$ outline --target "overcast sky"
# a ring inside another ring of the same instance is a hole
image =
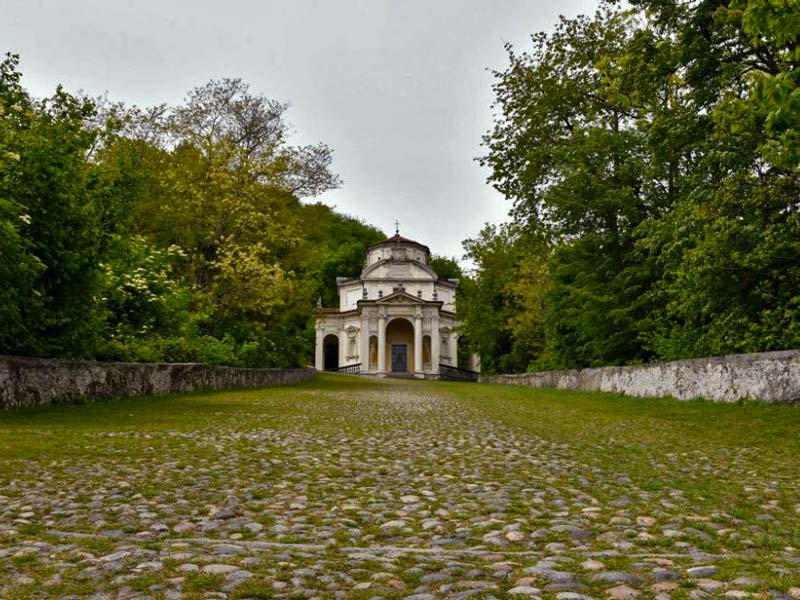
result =
[[[462,256],[461,240],[476,234],[485,222],[503,221],[510,205],[485,182],[486,173],[473,159],[481,153],[480,139],[491,123],[492,77],[488,70],[506,66],[505,42],[525,49],[531,32],[551,29],[561,13],[568,16],[593,11],[595,0],[325,0],[244,1],[240,0],[0,0],[0,50],[20,53],[25,86],[36,96],[50,95],[56,84],[95,95],[107,92],[110,99],[141,105],[180,102],[186,91],[212,78],[243,77],[254,91],[291,104],[287,117],[295,130],[294,143],[326,143],[334,149],[334,169],[343,178],[344,186],[318,198],[391,234],[398,218],[402,234],[428,244],[434,253]]]

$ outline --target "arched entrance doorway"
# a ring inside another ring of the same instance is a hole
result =
[[[400,373],[408,373],[413,372],[414,362],[414,329],[412,323],[406,319],[397,317],[391,320],[386,327],[386,352],[387,362],[386,369],[389,372]]]
[[[335,370],[339,367],[339,340],[337,335],[333,334],[328,334],[323,341],[323,360],[324,370],[328,371]]]

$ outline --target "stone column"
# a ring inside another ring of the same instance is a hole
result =
[[[324,370],[324,332],[322,326],[321,320],[318,320],[316,324],[316,335],[315,358],[315,368],[319,371]]]
[[[361,325],[359,333],[359,361],[361,364],[360,370],[365,372],[369,370],[369,315],[362,314],[361,321]]]
[[[385,375],[386,371],[386,317],[385,312],[380,312],[378,318],[378,362],[377,373],[380,375]]]
[[[458,337],[456,333],[450,333],[450,339],[449,343],[450,347],[451,366],[458,367],[458,350],[457,343]]]
[[[422,340],[423,334],[422,330],[423,322],[421,308],[417,308],[415,315],[414,328],[414,350],[415,354],[414,359],[414,365],[415,377],[424,378],[422,348]]]
[[[441,334],[439,330],[439,323],[438,312],[431,318],[431,370],[434,375],[439,373],[441,342]]]

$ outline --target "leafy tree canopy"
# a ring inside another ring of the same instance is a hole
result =
[[[214,80],[189,92],[181,105],[141,108],[69,95],[60,88],[47,100],[32,99],[22,86],[17,57],[8,55],[0,67],[0,253],[0,352],[49,356],[71,356],[156,361],[199,361],[247,366],[294,366],[304,364],[312,349],[311,309],[317,296],[335,291],[334,276],[359,272],[366,246],[384,237],[380,231],[325,206],[302,201],[341,184],[331,169],[332,150],[322,144],[298,147],[290,144],[284,104],[254,93],[239,79]]]
[[[487,230],[465,246],[477,265],[476,280],[461,299],[469,316],[491,305],[483,320],[468,317],[465,334],[481,349],[493,338],[502,358],[511,356],[513,344],[536,339],[534,367],[578,367],[798,347],[800,296],[799,176],[800,56],[798,46],[800,3],[762,0],[718,0],[674,1],[636,0],[629,6],[604,1],[594,15],[562,20],[552,33],[534,34],[531,48],[521,52],[508,47],[509,67],[495,74],[495,125],[484,137],[486,153],[480,162],[490,169],[489,181],[513,203],[511,231],[517,236],[548,240],[547,264],[531,273],[520,271],[519,264],[539,264],[540,248],[522,249],[523,257],[511,261],[507,230]],[[541,297],[542,310],[532,310],[499,293],[512,281],[523,287],[544,281],[548,282]],[[507,325],[515,319],[537,320],[536,334],[516,332]],[[509,363],[483,358],[488,369],[509,369]]]

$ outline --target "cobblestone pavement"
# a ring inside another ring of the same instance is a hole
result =
[[[800,588],[790,582],[800,571],[800,553],[781,546],[754,561],[729,541],[754,533],[734,516],[723,511],[700,513],[676,490],[642,490],[624,472],[608,472],[575,454],[568,439],[555,444],[494,420],[431,386],[395,383],[343,392],[305,386],[276,397],[267,389],[219,412],[205,407],[196,427],[141,431],[92,428],[80,434],[78,447],[59,455],[23,458],[0,490],[0,598],[406,598],[416,600],[483,598],[553,598],[564,600],[591,598],[800,598]],[[763,573],[788,583],[780,592],[767,585]],[[697,460],[698,473],[709,466]]]

